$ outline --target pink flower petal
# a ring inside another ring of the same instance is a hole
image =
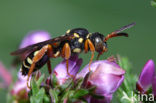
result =
[[[119,68],[112,67],[110,64],[100,64],[97,68],[92,74],[89,81],[94,85],[98,86],[97,87],[97,89],[96,93],[101,94],[113,94],[111,93],[115,92],[122,82],[124,78],[124,76],[123,76],[125,72],[125,71]]]
[[[119,74],[120,75],[125,73],[126,72],[122,69],[120,69],[120,66],[113,62],[110,62],[106,60],[98,60],[100,61],[96,61],[92,63],[90,67],[93,73],[95,71],[99,65],[103,64],[103,65],[105,69],[103,69],[103,72],[111,73],[115,74]],[[81,77],[85,77],[85,76],[89,71],[89,64],[87,65],[77,74],[77,78]],[[110,68],[112,69],[109,69]]]
[[[60,85],[64,83],[69,77],[70,79],[70,77],[67,73],[66,62],[64,59],[62,62],[55,67],[53,72],[55,73]],[[70,74],[74,76],[75,75],[76,75],[79,70],[82,63],[82,59],[78,59],[78,57],[79,56],[76,55],[72,56],[69,60],[68,66],[69,68],[68,69]]]
[[[110,102],[112,98],[113,93],[117,90],[123,81],[124,79],[125,70],[124,70],[118,65],[114,62],[110,62],[106,60],[99,60],[101,61],[96,61],[92,63],[90,67],[92,71],[92,75],[91,73],[89,80],[88,78],[88,82],[86,82],[88,86],[96,86],[96,90],[95,92],[96,94],[104,96],[105,98],[101,100],[99,100],[91,98],[91,103],[96,102],[94,101],[101,103],[110,103]],[[80,78],[82,77],[84,78],[89,71],[89,65],[86,65],[84,69],[79,72],[81,73],[78,73],[76,78]]]
[[[148,62],[147,62],[142,70],[142,71],[139,77],[138,84],[139,86],[140,84],[140,88],[141,86],[144,90],[145,91],[151,86],[155,73],[155,66],[153,60],[148,60]]]

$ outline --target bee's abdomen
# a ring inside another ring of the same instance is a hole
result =
[[[31,65],[33,62],[33,57],[39,52],[37,51],[30,53],[23,62],[22,64],[22,68],[21,69],[22,75],[27,75],[31,66]],[[45,55],[40,59],[42,60],[39,60],[36,64],[35,62],[35,67],[33,71],[34,72],[39,69],[46,63],[47,63],[47,62],[49,59],[48,55],[45,53]]]

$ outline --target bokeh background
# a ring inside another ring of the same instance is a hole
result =
[[[79,27],[87,28],[91,32],[100,32],[106,35],[111,32],[119,28],[132,22],[136,22],[136,26],[132,28],[125,31],[125,32],[129,33],[129,38],[119,37],[121,38],[114,38],[108,41],[108,45],[109,51],[99,58],[101,59],[105,59],[110,56],[118,54],[128,57],[131,62],[133,68],[132,71],[138,75],[147,60],[152,58],[156,63],[156,55],[155,57],[156,49],[156,9],[150,5],[150,0],[113,0],[115,1],[107,0],[63,0],[18,0],[0,0],[0,60],[9,70],[11,62],[13,58],[9,53],[17,49],[19,44],[25,35],[29,32],[33,30],[45,30],[51,33],[52,37],[56,37],[65,33],[66,30]],[[80,56],[82,57],[84,61],[82,67],[86,65],[89,61],[90,53],[86,54],[82,53]],[[7,90],[0,90],[0,102],[5,102]],[[53,67],[63,59],[59,58],[57,59],[52,59],[51,61]]]

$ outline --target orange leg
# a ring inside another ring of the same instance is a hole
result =
[[[62,57],[67,60],[68,59],[69,59],[71,55],[71,51],[70,46],[68,43],[65,43],[62,50]]]
[[[91,58],[89,64],[89,71],[91,71],[91,70],[90,66],[94,57],[94,52],[92,52]]]
[[[88,40],[86,40],[84,46],[85,53],[89,52],[88,51]]]
[[[32,63],[28,73],[27,82],[27,86],[30,90],[31,89],[28,83],[29,79],[29,78],[35,67],[35,63],[36,62]]]
[[[51,64],[50,60],[48,60],[47,65],[49,74],[51,74],[52,73],[51,68]]]
[[[51,45],[48,45],[48,49],[47,53],[49,57],[53,57],[53,50]],[[51,74],[52,73],[51,68],[51,64],[50,60],[48,60],[47,65],[49,74]]]
[[[51,64],[50,60],[48,60],[47,64],[49,75],[50,73],[50,83],[52,79],[51,77],[52,71],[51,72],[52,68],[51,70]]]
[[[35,67],[36,62],[38,62],[41,58],[42,60],[42,58],[49,49],[51,46],[52,45],[46,45],[42,47],[36,55],[37,56],[34,56],[32,60],[33,62],[31,65],[31,66],[28,73],[27,84],[27,86],[30,90],[30,86],[28,84],[29,78],[33,71]]]
[[[92,54],[89,64],[89,71],[91,71],[91,70],[90,66],[94,57],[95,48],[92,42],[88,39],[85,41],[85,51],[87,54],[88,50],[88,45],[90,49],[90,50],[92,53]]]
[[[69,62],[67,58],[66,62],[67,74],[71,77],[72,77],[74,76],[69,73],[69,68],[68,64]]]
[[[67,74],[71,77],[75,77],[69,73],[69,70],[68,61],[71,55],[71,51],[70,47],[68,43],[65,43],[62,50],[62,57],[65,58],[66,62]]]

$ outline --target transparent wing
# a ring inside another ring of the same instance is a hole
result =
[[[73,36],[74,35],[64,35],[66,36],[61,36],[45,41],[41,42],[28,46],[24,48],[19,49],[13,52],[11,52],[11,55],[20,55],[26,53],[32,52],[43,47],[43,46],[47,44],[51,44],[59,42],[66,40],[70,40]]]

